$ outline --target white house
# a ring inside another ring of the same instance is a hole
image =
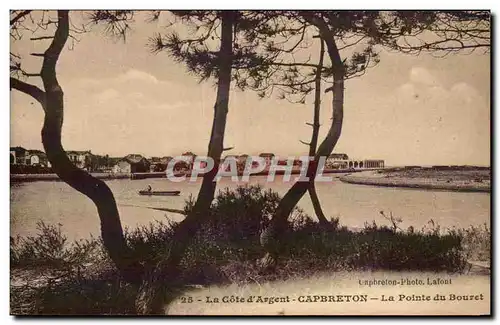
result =
[[[66,153],[71,162],[79,168],[83,169],[89,166],[86,165],[90,164],[90,160],[92,156],[92,154],[90,150],[88,151],[67,151]]]
[[[113,173],[124,173],[128,174],[132,173],[149,172],[150,170],[150,162],[141,155],[137,154],[130,154],[121,159],[114,165],[112,169]]]

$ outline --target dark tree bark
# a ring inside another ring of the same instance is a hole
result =
[[[320,49],[320,58],[319,60],[315,78],[315,92],[314,111],[313,118],[311,142],[309,144],[309,156],[311,157],[315,156],[316,152],[317,145],[320,125],[319,118],[320,120],[321,97],[321,75],[323,66],[324,56],[324,41],[318,36],[321,42]],[[313,206],[316,215],[319,221],[320,225],[326,229],[330,227],[330,225],[322,209],[316,190],[315,183],[314,179],[310,179],[310,182],[308,190]]]
[[[314,112],[313,117],[312,132],[311,141],[309,145],[309,156],[315,156],[316,152],[319,133],[320,123],[319,118],[320,120],[321,96],[321,75],[323,66],[324,56],[324,40],[320,38],[320,56],[317,69],[316,68],[315,83],[315,91]]]
[[[344,79],[345,75],[344,66],[332,32],[323,20],[315,17],[309,12],[302,14],[307,21],[318,28],[320,36],[325,42],[327,46],[327,50],[332,63],[333,73],[333,86],[327,90],[333,90],[332,111],[332,122],[329,130],[324,140],[320,145],[310,166],[308,173],[309,178],[314,178],[316,175],[316,167],[320,157],[326,157],[330,155],[339,139],[341,134],[343,119],[344,85]],[[272,219],[267,232],[273,234],[274,238],[272,245],[268,244],[266,248],[267,252],[262,261],[265,268],[271,261],[275,266],[282,246],[281,242],[284,238],[286,232],[287,220],[293,209],[308,189],[309,189],[310,181],[297,181],[284,196],[280,202],[276,212]]]
[[[192,211],[179,225],[170,243],[165,258],[148,274],[141,287],[136,302],[136,308],[139,314],[162,314],[168,294],[168,289],[176,286],[176,280],[179,274],[178,265],[186,249],[208,215],[211,204],[214,198],[216,186],[214,179],[217,173],[223,150],[224,137],[230,90],[232,58],[232,39],[234,20],[234,12],[224,10],[221,14],[222,22],[221,45],[219,53],[219,69],[216,102],[214,108],[214,115],[210,140],[208,148],[208,156],[214,160],[214,167],[211,172],[204,174],[197,200]]]
[[[103,243],[110,257],[122,275],[129,281],[138,280],[143,267],[129,258],[130,252],[125,240],[115,199],[109,187],[102,181],[93,177],[89,174],[72,164],[62,146],[61,138],[64,110],[64,93],[58,82],[56,72],[56,64],[69,36],[69,22],[68,11],[60,10],[58,14],[58,25],[53,39],[50,45],[43,55],[43,62],[40,75],[43,81],[44,91],[35,86],[14,78],[9,79],[11,88],[18,90],[31,96],[39,102],[45,112],[44,122],[41,134],[44,148],[53,170],[63,181],[92,200],[97,208],[100,220]]]
[[[315,183],[313,180],[309,185],[308,191],[310,196],[315,213],[318,219],[320,224],[324,230],[328,230],[331,229],[331,225],[327,218],[326,217],[322,209],[320,201],[316,191]]]

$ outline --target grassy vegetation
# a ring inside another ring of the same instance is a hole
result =
[[[374,222],[365,224],[364,230],[354,231],[340,225],[339,219],[331,219],[332,229],[326,232],[310,217],[297,208],[293,211],[284,243],[286,249],[276,272],[262,273],[255,263],[264,253],[259,243],[259,231],[266,226],[277,207],[280,197],[274,192],[255,186],[220,191],[213,204],[209,215],[180,264],[181,274],[180,282],[184,284],[217,284],[263,282],[294,277],[307,277],[317,272],[344,270],[411,270],[461,272],[468,258],[489,259],[491,233],[487,226],[441,232],[439,226],[432,225],[420,230],[399,228],[400,220],[382,215],[392,221],[393,227],[379,226]],[[134,288],[120,280],[98,237],[69,244],[61,229],[61,225],[56,226],[39,223],[39,232],[36,236],[21,238],[11,238],[11,312],[15,314],[124,314],[133,313]],[[145,264],[153,265],[162,255],[178,224],[168,220],[126,231],[126,238],[133,251],[134,258]],[[192,208],[194,200],[187,200],[185,208],[186,212]]]

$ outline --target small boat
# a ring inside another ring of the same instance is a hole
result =
[[[143,191],[139,191],[139,195],[158,196],[178,196],[180,193],[180,191],[151,191],[141,190]]]

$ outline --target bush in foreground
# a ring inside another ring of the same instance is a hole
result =
[[[186,284],[258,283],[295,277],[307,277],[323,271],[376,269],[461,272],[472,253],[481,258],[486,258],[491,236],[488,228],[455,229],[444,233],[436,226],[418,231],[411,228],[403,231],[393,219],[393,227],[379,226],[375,222],[366,224],[362,230],[356,231],[340,226],[338,219],[331,219],[331,229],[326,231],[315,221],[298,208],[293,211],[284,243],[285,249],[278,268],[275,272],[261,273],[255,262],[264,254],[259,242],[259,233],[269,222],[278,205],[280,198],[276,193],[256,186],[244,186],[231,191],[226,189],[218,193],[200,231],[195,237],[180,264],[181,274],[180,282]],[[69,244],[60,227],[40,223],[37,236],[11,238],[11,265],[13,274],[12,281],[20,282],[11,284],[11,306],[13,314],[124,314],[133,313],[134,289],[120,280],[99,239],[94,238]],[[126,239],[132,249],[134,258],[146,265],[153,265],[163,254],[178,224],[168,220],[126,231]],[[189,211],[194,204],[192,200],[186,202],[185,212]]]

